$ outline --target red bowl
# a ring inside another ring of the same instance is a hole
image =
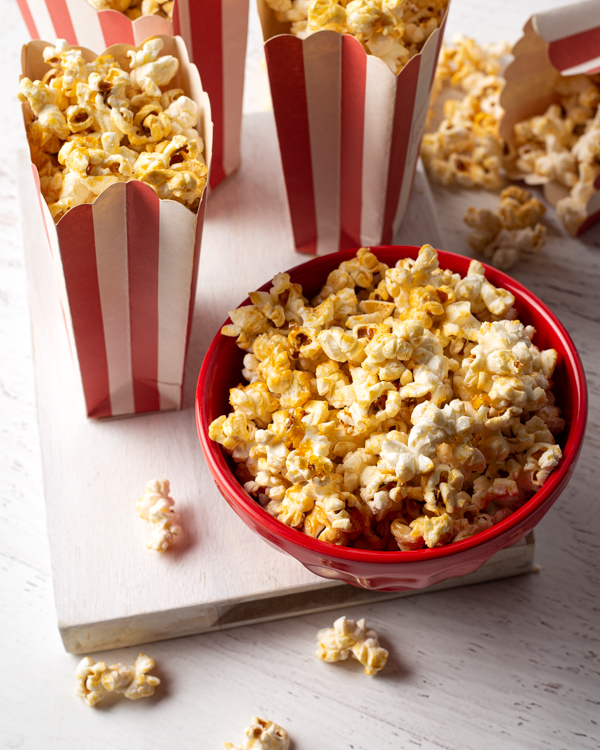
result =
[[[563,453],[562,459],[541,489],[508,518],[489,529],[464,540],[437,548],[406,552],[372,551],[343,547],[320,541],[284,524],[266,512],[241,486],[235,476],[231,457],[208,436],[209,425],[218,416],[229,413],[229,390],[241,381],[243,353],[232,339],[217,333],[206,355],[199,376],[196,397],[196,420],[200,442],[208,465],[217,487],[227,502],[246,524],[273,546],[290,554],[312,572],[325,578],[342,580],[372,590],[403,590],[424,588],[451,577],[466,575],[476,570],[501,549],[515,544],[537,525],[565,488],[575,468],[584,437],[587,415],[587,388],[582,364],[572,340],[555,315],[534,295],[507,274],[485,265],[487,279],[496,286],[509,290],[515,296],[515,306],[523,323],[534,326],[537,331],[534,342],[540,349],[553,348],[559,352],[553,391],[567,425],[559,440]],[[310,298],[318,293],[328,274],[342,262],[354,256],[354,249],[313,259],[290,270],[291,281],[302,285],[305,296]],[[402,257],[416,258],[419,248],[411,246],[382,246],[370,248],[378,258],[392,267]],[[450,252],[438,251],[440,266],[465,276],[471,259]],[[267,292],[271,285],[270,281],[260,289]],[[241,305],[251,304],[247,298]]]

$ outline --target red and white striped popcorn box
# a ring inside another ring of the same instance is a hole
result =
[[[588,75],[600,73],[600,0],[585,0],[533,15],[524,26],[524,34],[513,48],[514,59],[504,73],[506,84],[500,98],[500,102],[505,112],[500,125],[500,133],[507,142],[514,143],[514,125],[519,122],[544,113],[550,105],[558,102],[558,95],[555,91],[556,82],[561,76]],[[577,227],[577,236],[600,220],[600,174],[594,182],[595,191],[589,198],[585,207],[585,220]],[[550,180],[543,185],[545,199],[554,206],[569,194],[569,189],[556,180]],[[525,175],[524,180],[530,184],[541,184],[543,180]],[[508,162],[509,173],[512,178],[521,177]]]
[[[289,26],[279,23],[263,0],[258,0],[265,44],[265,51],[284,176],[296,250],[303,253],[322,255],[351,247],[390,244],[401,223],[409,201],[445,23],[431,35],[420,52],[396,75],[379,58],[367,54],[357,38],[332,31],[319,31],[302,40],[285,32]]]
[[[41,211],[52,258],[71,350],[80,372],[87,415],[95,418],[118,417],[151,411],[181,409],[184,372],[195,298],[206,197],[205,190],[197,214],[175,200],[161,200],[150,186],[138,181],[111,184],[93,203],[74,206],[55,224],[41,192],[37,168],[31,164],[38,194],[32,196],[31,210]],[[212,128],[209,98],[203,90],[198,70],[188,59],[185,44],[180,37],[163,36],[163,53],[179,58],[179,69],[170,86],[182,88],[201,108],[197,129],[204,140],[204,156],[210,170]],[[42,52],[49,43],[37,40],[23,46],[22,74],[33,80],[41,79],[50,66],[43,61]],[[106,54],[112,54],[126,71],[130,69],[126,52],[136,48],[121,44],[107,48]],[[81,47],[86,60],[94,60],[98,54]],[[28,115],[27,105],[23,105],[25,121]]]
[[[102,49],[121,43],[137,46],[150,36],[161,35],[180,35],[186,43],[191,61],[198,66],[204,89],[210,97],[214,128],[213,161],[210,184],[212,189],[239,168],[245,59],[248,23],[249,0],[175,0],[173,11],[173,22],[158,16],[144,16],[132,21],[124,14],[113,10],[96,11],[86,0],[17,0],[20,10],[32,39],[65,39],[70,46],[81,46],[91,49]]]

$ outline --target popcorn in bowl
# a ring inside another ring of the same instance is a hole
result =
[[[212,421],[208,433],[232,455],[240,483],[274,518],[316,539],[358,549],[407,551],[441,546],[470,537],[508,517],[541,487],[562,456],[553,436],[565,427],[550,388],[557,355],[553,348],[541,352],[533,342],[535,330],[518,322],[512,294],[487,282],[482,264],[472,260],[466,277],[439,268],[436,250],[425,244],[415,260],[404,258],[391,269],[365,247],[330,273],[320,293],[310,303],[286,273],[277,275],[270,291],[253,294],[251,304],[230,313],[232,322],[221,331],[235,338],[245,353],[243,375],[247,382],[230,390],[233,411]]]
[[[268,6],[274,11],[279,22],[291,22],[290,33],[303,39],[320,30],[329,30],[352,35],[360,41],[366,52],[382,59],[396,75],[421,49],[431,34],[440,27],[448,5],[448,0],[349,0],[267,0]]]
[[[83,203],[92,203],[100,193],[112,184],[136,179],[150,185],[161,199],[175,200],[196,211],[207,182],[208,169],[204,159],[204,142],[196,128],[199,116],[199,106],[179,88],[167,88],[179,68],[179,61],[172,55],[161,55],[163,40],[157,37],[146,41],[141,49],[128,51],[129,69],[125,71],[112,55],[103,55],[88,63],[79,48],[71,48],[63,39],[44,49],[44,59],[51,67],[40,81],[21,77],[19,99],[26,104],[26,126],[32,161],[38,169],[42,193],[56,223],[70,208]]]

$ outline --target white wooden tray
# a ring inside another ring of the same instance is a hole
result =
[[[204,352],[231,308],[276,273],[307,260],[293,251],[272,114],[268,112],[245,117],[242,171],[212,196],[208,206],[182,411],[100,422],[86,419],[80,384],[71,360],[45,236],[39,220],[29,168],[23,163],[21,196],[30,297],[38,409],[49,536],[58,624],[66,651],[81,653],[142,643],[413,593],[374,593],[322,579],[305,570],[297,561],[268,547],[235,516],[216,490],[202,455],[196,433],[193,405],[196,380]],[[136,515],[136,500],[150,478],[169,478],[184,532],[170,552],[161,554],[146,549],[147,524]],[[396,243],[442,245],[428,183],[418,171],[415,190]],[[524,543],[500,553],[473,575],[433,586],[434,590],[529,572],[533,565],[533,536]]]

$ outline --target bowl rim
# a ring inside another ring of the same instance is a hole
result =
[[[561,462],[544,484],[524,505],[502,521],[463,540],[438,547],[410,551],[364,550],[321,541],[283,523],[270,514],[244,490],[226,462],[222,446],[208,438],[209,419],[202,394],[208,392],[204,386],[211,363],[223,347],[235,342],[220,333],[222,326],[231,323],[230,317],[220,326],[205,355],[198,378],[195,402],[197,430],[204,455],[215,481],[221,482],[228,492],[258,526],[265,528],[274,536],[328,558],[365,563],[392,564],[420,562],[450,556],[484,545],[517,527],[525,518],[534,514],[555,492],[563,489],[580,452],[586,427],[588,406],[587,384],[581,359],[570,336],[556,315],[535,295],[523,285],[502,271],[483,263],[486,278],[496,286],[506,289],[515,295],[517,303],[523,302],[549,320],[553,330],[564,349],[563,355],[569,377],[570,385],[574,385],[574,408]],[[440,267],[464,274],[473,258],[448,251],[437,249]],[[397,261],[406,256],[415,258],[421,246],[405,245],[373,245],[368,248],[376,255],[378,251],[397,251]],[[332,255],[324,255],[297,265],[285,271],[293,278],[294,274],[309,268],[317,271],[331,263]],[[359,247],[334,253],[337,264],[354,256]],[[271,278],[256,291],[268,291],[273,283]],[[238,307],[253,303],[247,296]]]

